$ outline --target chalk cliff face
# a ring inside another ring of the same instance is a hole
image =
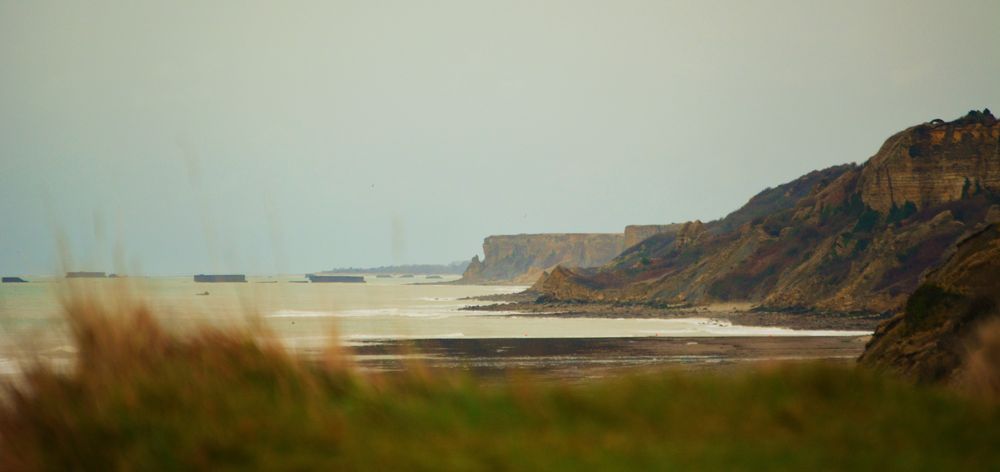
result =
[[[586,301],[594,300],[657,303],[700,303],[735,300],[755,302],[769,307],[877,311],[895,310],[916,287],[922,273],[941,262],[946,252],[964,234],[1000,210],[1000,125],[988,111],[972,113],[951,123],[933,122],[913,127],[895,135],[863,166],[846,165],[815,172],[773,189],[765,190],[723,220],[702,224],[694,222],[674,233],[657,234],[631,247],[606,266],[590,270],[561,269],[553,271],[535,286],[551,299]]]
[[[530,234],[489,236],[483,242],[484,260],[480,262],[478,256],[474,257],[462,279],[462,283],[512,283],[529,285],[535,282],[544,271],[559,265],[574,267],[589,267],[603,265],[620,253],[624,247],[624,235],[613,233],[594,233],[556,234]]]
[[[977,349],[976,332],[988,322],[1000,318],[1000,227],[992,224],[974,233],[960,242],[952,255],[944,265],[929,273],[924,282],[908,299],[903,312],[880,325],[858,362],[864,365],[892,371],[921,382],[960,382],[968,366],[969,354]]]

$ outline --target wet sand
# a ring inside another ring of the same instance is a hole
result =
[[[623,338],[432,339],[399,341],[390,340],[362,342],[352,348],[357,362],[363,369],[381,371],[397,371],[414,361],[427,368],[464,371],[478,377],[506,376],[514,372],[524,372],[560,380],[582,380],[618,375],[629,372],[668,368],[691,370],[740,370],[765,363],[815,361],[852,363],[862,352],[869,336],[811,337],[736,337],[680,338],[655,337]]]
[[[393,371],[403,368],[407,361],[414,360],[431,369],[462,370],[477,376],[501,376],[523,371],[549,378],[574,381],[618,375],[624,373],[668,368],[685,370],[738,371],[753,367],[777,363],[816,361],[853,364],[871,336],[746,336],[742,337],[701,337],[562,338],[448,339],[368,342],[353,348],[362,368]],[[874,330],[888,315],[867,313],[768,311],[754,309],[750,304],[718,304],[706,306],[661,307],[637,304],[536,302],[537,294],[520,292],[476,297],[469,300],[495,303],[467,307],[462,310],[500,312],[519,317],[613,318],[677,319],[684,318],[708,318],[742,326],[779,327],[794,329],[859,331]]]

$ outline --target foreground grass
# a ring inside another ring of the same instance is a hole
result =
[[[325,364],[304,364],[286,355],[281,349],[244,333],[204,332],[187,336],[168,335],[143,309],[112,315],[95,306],[77,303],[68,310],[79,350],[79,364],[72,373],[61,374],[39,367],[10,392],[0,412],[0,468],[5,470],[310,469],[410,470],[551,469],[561,470],[714,469],[809,469],[888,468],[894,470],[983,470],[1000,468],[1000,411],[993,405],[960,398],[948,392],[916,387],[859,370],[820,365],[777,368],[734,376],[681,373],[644,374],[574,386],[520,379],[482,387],[473,379],[415,369],[400,375],[369,376],[338,365],[345,359],[335,355]]]

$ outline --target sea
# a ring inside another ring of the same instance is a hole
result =
[[[706,318],[664,319],[561,318],[554,316],[518,316],[516,312],[469,311],[462,308],[493,303],[478,300],[474,297],[519,292],[527,287],[507,286],[449,285],[458,276],[445,276],[440,279],[419,275],[392,278],[365,276],[365,283],[304,283],[302,276],[271,276],[249,277],[246,283],[195,283],[191,277],[129,277],[94,279],[30,278],[30,283],[0,284],[0,374],[16,372],[25,359],[48,359],[54,362],[70,362],[75,351],[67,330],[62,301],[71,294],[83,295],[112,307],[132,303],[144,303],[167,328],[180,331],[206,325],[220,328],[262,325],[292,352],[314,353],[330,345],[354,346],[415,340],[560,339],[774,337],[791,336],[856,336],[868,334],[863,332],[794,330],[785,328],[739,326]]]

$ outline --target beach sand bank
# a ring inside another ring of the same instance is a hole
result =
[[[615,338],[528,338],[391,340],[362,342],[351,349],[359,366],[365,369],[388,371],[399,370],[414,362],[429,369],[463,370],[475,376],[504,376],[519,372],[564,380],[582,380],[619,375],[626,372],[671,368],[690,370],[738,370],[763,364],[822,360],[840,363],[853,363],[863,350],[869,336],[790,336],[762,337],[669,338],[665,337]]]

